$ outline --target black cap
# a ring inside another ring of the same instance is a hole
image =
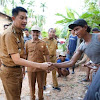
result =
[[[28,31],[28,29],[26,28],[22,31]]]
[[[72,23],[74,24],[70,24],[68,27],[71,29],[72,29],[77,26],[82,26],[83,27],[88,24],[87,23],[84,19],[77,19],[77,20]]]
[[[100,30],[97,28],[93,28],[92,31],[96,31],[100,32]]]

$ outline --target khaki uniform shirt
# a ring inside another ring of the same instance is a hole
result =
[[[49,55],[48,48],[47,50],[46,43],[44,41],[40,40],[35,42],[35,40],[34,42],[32,38],[31,40],[28,40],[25,44],[25,48],[27,57],[29,61],[31,61],[41,63],[45,62],[44,56],[47,55]],[[43,71],[43,70],[36,68],[27,68],[28,71],[34,72],[39,71]]]
[[[58,49],[57,44],[57,40],[56,39],[52,39],[44,38],[43,40],[45,41],[49,51],[49,55],[52,56],[56,56],[56,49]]]
[[[1,34],[0,34],[0,52],[1,52]],[[1,56],[1,55],[0,55]],[[1,58],[1,57],[0,58]]]
[[[7,66],[10,66],[8,67],[12,66],[16,66],[16,65],[13,61],[11,57],[11,54],[14,54],[19,53],[21,58],[22,57],[24,56],[24,43],[22,30],[17,29],[16,27],[11,26],[6,30],[5,30],[3,34],[1,36],[1,50],[0,54],[1,62]]]
[[[57,44],[57,40],[56,39],[52,39],[44,38],[43,40],[45,41],[48,48],[50,57],[50,61],[54,63],[56,62],[56,49],[58,49]]]

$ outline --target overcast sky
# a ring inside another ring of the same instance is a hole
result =
[[[55,25],[54,23],[58,20],[59,20],[60,17],[55,16],[56,13],[61,13],[65,15],[66,13],[66,9],[65,8],[67,7],[73,9],[80,14],[82,13],[83,4],[83,0],[36,0],[35,3],[36,1],[36,6],[37,4],[35,11],[36,9],[36,13],[41,13],[41,9],[39,5],[41,1],[43,4],[43,2],[47,2],[46,3],[47,8],[45,8],[46,22],[46,26],[45,24],[46,29],[50,28],[51,27],[56,27],[60,25]]]
[[[35,0],[35,5],[34,3],[35,7],[33,9],[35,12],[35,14],[43,14],[42,11],[42,9],[40,7],[40,3],[42,3],[46,2],[47,9],[46,7],[45,9],[45,13],[44,14],[46,17],[46,23],[45,27],[47,27],[44,29],[49,29],[51,27],[59,27],[59,25],[55,25],[55,23],[58,19],[59,21],[61,17],[59,17],[54,14],[59,13],[60,13],[65,15],[66,13],[66,7],[73,9],[80,14],[83,12],[83,8],[82,10],[84,4],[83,3],[84,0]],[[17,5],[20,6],[20,4]],[[26,5],[23,6],[26,7]],[[2,10],[3,9],[0,10],[1,12]],[[18,1],[20,0],[16,0]],[[9,7],[11,7],[10,5]]]

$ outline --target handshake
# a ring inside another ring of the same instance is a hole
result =
[[[41,63],[40,69],[47,70],[45,71],[49,72],[56,68],[55,65],[57,63],[46,62],[45,63]]]

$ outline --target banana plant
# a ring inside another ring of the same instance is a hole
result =
[[[56,16],[60,16],[62,19],[58,21],[56,21],[56,24],[60,24],[63,25],[62,33],[64,34],[61,34],[61,37],[68,38],[68,37],[70,33],[69,31],[68,33],[68,25],[70,24],[77,19],[76,16],[80,17],[79,16],[79,14],[75,11],[66,7],[66,15],[65,15],[58,13],[57,12]]]

